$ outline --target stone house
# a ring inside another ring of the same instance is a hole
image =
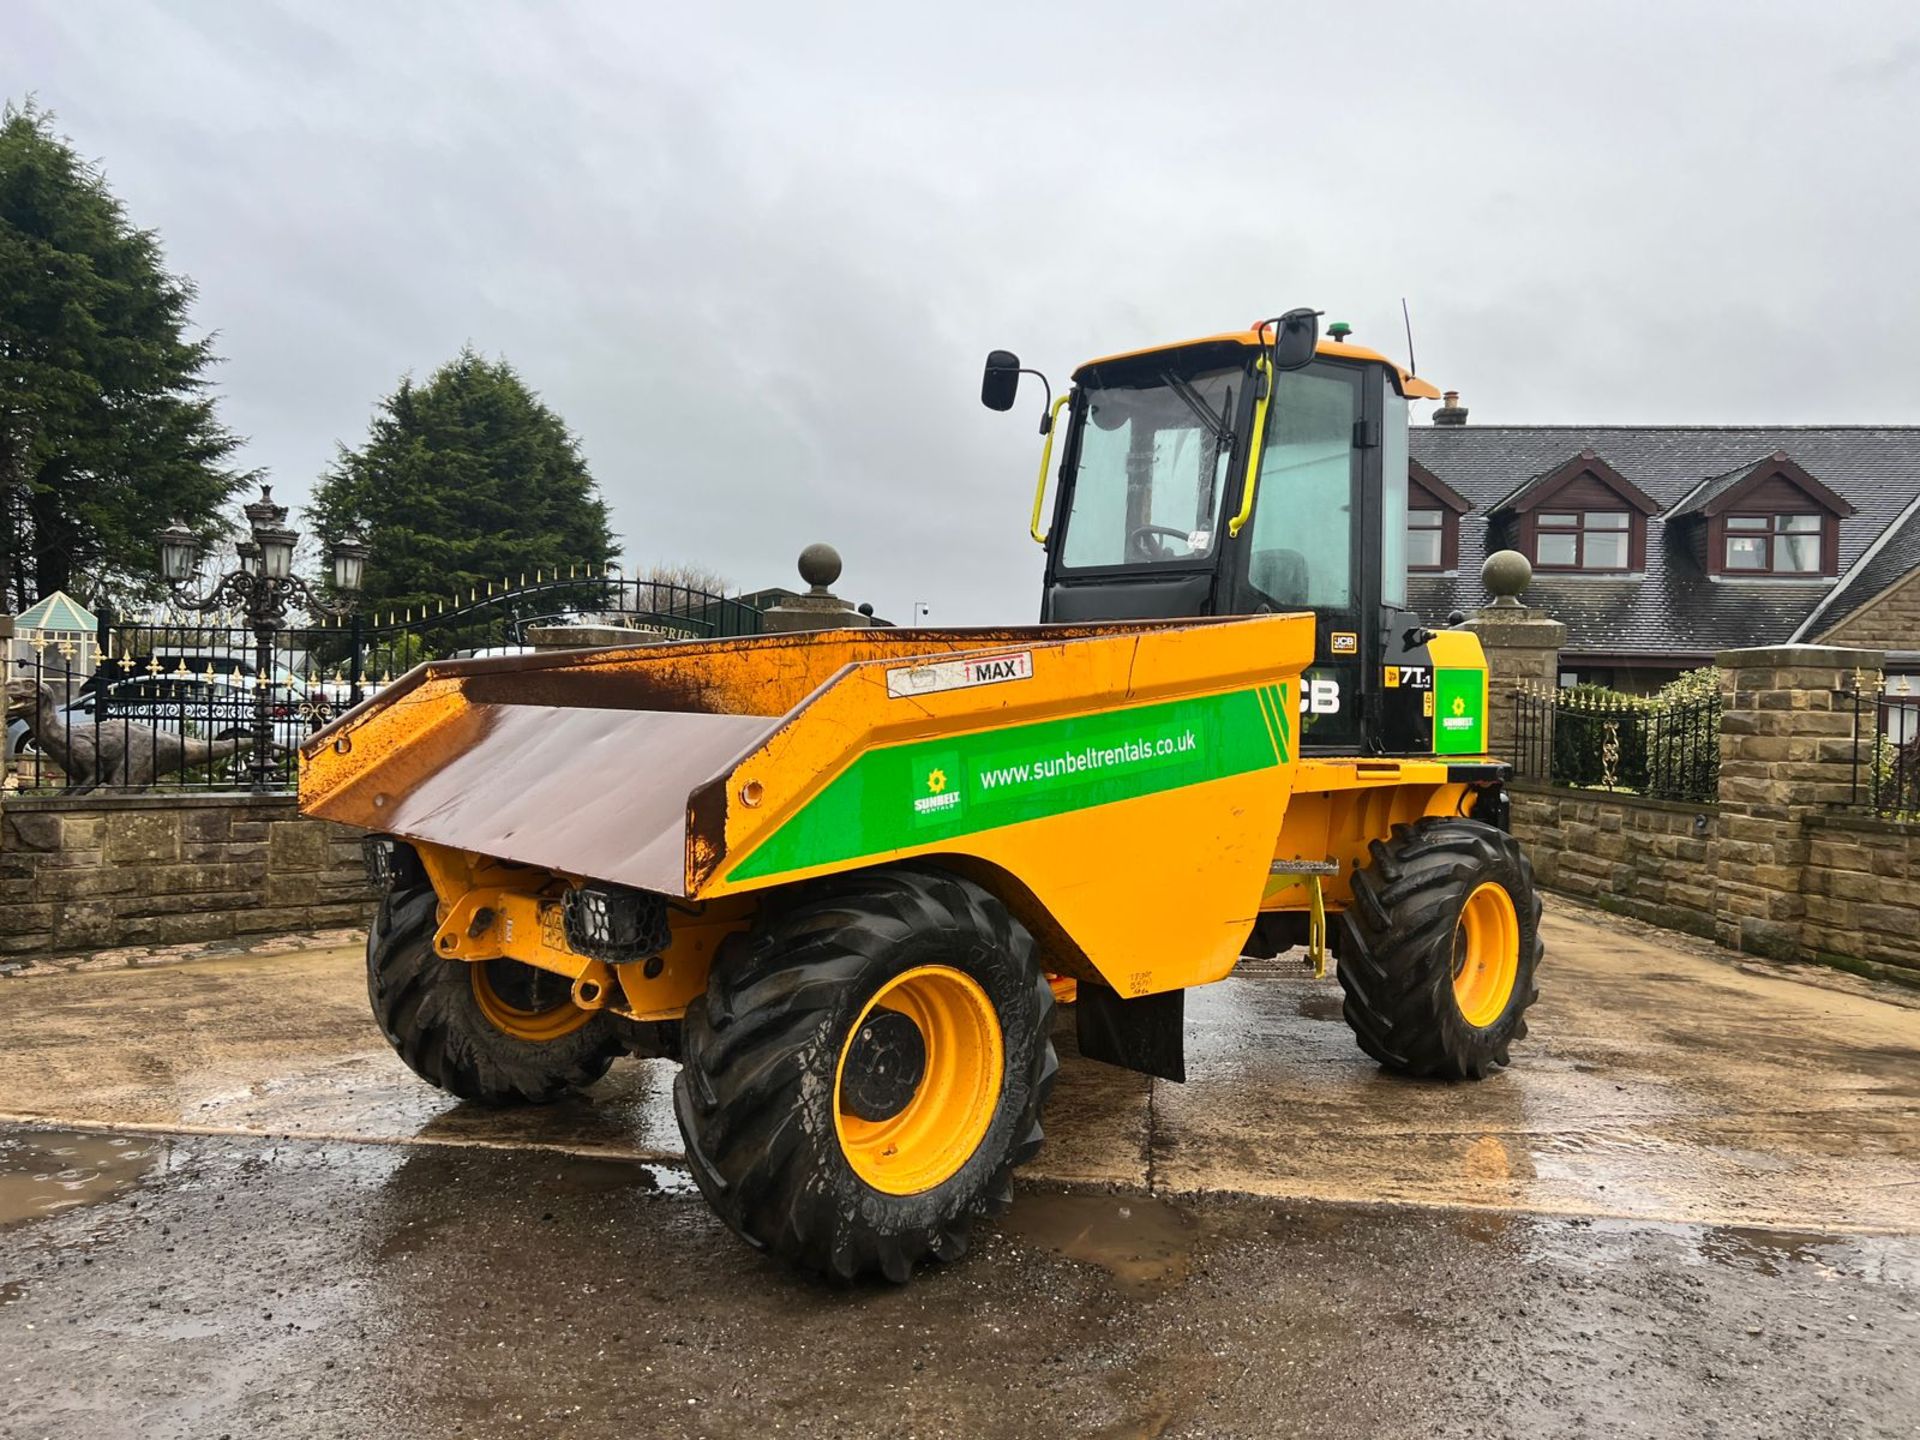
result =
[[[1471,425],[1455,399],[1411,435],[1408,536],[1411,603],[1430,622],[1486,604],[1479,565],[1490,550],[1514,547],[1529,556],[1536,574],[1526,599],[1567,625],[1559,676],[1643,694],[1725,650],[1790,643],[1858,646],[1887,651],[1889,672],[1920,686],[1920,426],[1661,426]]]

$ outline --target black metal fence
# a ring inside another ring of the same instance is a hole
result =
[[[1695,803],[1713,802],[1718,790],[1720,705],[1717,697],[1664,703],[1586,686],[1557,689],[1541,686],[1515,693],[1513,760],[1516,774],[1557,784]]]
[[[1854,751],[1852,771],[1852,801],[1884,818],[1920,819],[1920,694],[1907,696],[1883,694],[1859,687],[1853,693],[1854,727]]]
[[[119,626],[103,634],[97,669],[77,670],[72,656],[50,647],[32,649],[12,666],[6,743],[17,784],[25,790],[186,788],[203,790],[245,788],[257,779],[276,789],[292,784],[293,753],[302,739],[350,703],[345,689],[275,664],[263,676],[255,662],[255,637],[250,630],[197,626]],[[268,745],[260,755],[255,734],[257,691],[265,691]],[[297,654],[302,631],[284,632],[275,655]]]
[[[750,603],[672,582],[543,572],[516,583],[471,587],[461,595],[422,604],[380,609],[369,615],[356,614],[322,630],[333,639],[318,648],[340,664],[357,650],[369,673],[396,673],[426,658],[446,658],[524,646],[531,627],[596,620],[659,631],[670,637],[688,639],[731,638],[761,633],[762,611]]]
[[[246,627],[198,623],[101,623],[96,667],[87,668],[71,647],[24,647],[11,672],[6,739],[15,784],[22,790],[293,787],[298,746],[307,735],[425,660],[523,651],[532,626],[597,621],[645,628],[674,639],[727,638],[760,633],[762,612],[746,602],[668,582],[542,571],[524,583],[477,587],[458,598],[276,631],[268,648]],[[259,743],[258,707],[265,708],[265,746]]]

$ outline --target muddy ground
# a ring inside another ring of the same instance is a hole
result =
[[[789,1277],[732,1240],[686,1187],[658,1064],[624,1064],[593,1098],[530,1115],[469,1111],[411,1080],[370,1031],[351,953],[329,952],[0,984],[0,1436],[654,1436],[1915,1435],[1920,1419],[1920,1014],[1906,996],[1729,961],[1564,905],[1549,921],[1550,962],[1534,1033],[1511,1070],[1480,1086],[1412,1085],[1383,1076],[1352,1048],[1330,989],[1286,965],[1259,967],[1193,998],[1188,1086],[1155,1084],[1068,1057],[1044,1149],[1008,1218],[979,1232],[972,1255],[905,1287],[835,1291]]]

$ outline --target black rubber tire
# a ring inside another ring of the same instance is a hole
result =
[[[1371,843],[1372,863],[1353,876],[1353,902],[1342,914],[1344,936],[1336,971],[1345,994],[1344,1014],[1362,1049],[1382,1065],[1415,1076],[1479,1080],[1510,1061],[1510,1045],[1528,1034],[1524,1012],[1538,997],[1536,975],[1543,948],[1539,933],[1541,904],[1524,851],[1511,836],[1483,822],[1453,818],[1430,818],[1394,828],[1390,839]],[[1465,900],[1476,887],[1490,880],[1503,885],[1513,902],[1519,925],[1519,955],[1513,990],[1504,1011],[1487,1027],[1469,1025],[1454,999],[1452,973],[1454,935]]]
[[[1011,1170],[1034,1155],[1043,1140],[1039,1117],[1059,1066],[1049,1035],[1054,1002],[1029,933],[992,894],[962,877],[934,868],[886,867],[820,882],[764,913],[752,930],[730,937],[712,966],[706,995],[690,1006],[685,1019],[683,1066],[675,1084],[675,1106],[692,1174],[712,1207],[742,1239],[804,1270],[844,1282],[875,1275],[903,1284],[924,1257],[952,1262],[965,1252],[973,1218],[997,1214],[1011,1202]],[[992,1001],[1001,1027],[1005,1059],[1001,1092],[982,1141],[956,1174],[929,1190],[908,1197],[882,1193],[857,1176],[841,1148],[834,1123],[834,1082],[844,1037],[871,997],[894,975],[930,963],[956,968],[976,980]]]
[[[495,1106],[550,1103],[599,1081],[623,1050],[614,1014],[602,1012],[569,1034],[548,1042],[531,1042],[503,1033],[480,1010],[467,962],[443,960],[430,946],[437,924],[437,899],[431,887],[417,886],[391,890],[381,904],[367,939],[368,991],[373,1013],[387,1039],[409,1068],[435,1086],[461,1098]]]

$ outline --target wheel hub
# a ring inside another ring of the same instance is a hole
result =
[[[500,1032],[525,1042],[542,1043],[561,1038],[584,1026],[595,1013],[573,1003],[570,983],[565,977],[503,957],[467,964],[474,997],[482,1016]]]
[[[956,968],[935,964],[904,971],[883,984],[846,1031],[835,1073],[833,1119],[844,1157],[856,1176],[874,1189],[893,1195],[920,1194],[945,1182],[964,1166],[987,1133],[1005,1082],[1004,1045],[995,1004],[978,980]]]
[[[841,1107],[861,1120],[876,1122],[892,1119],[908,1105],[924,1077],[926,1068],[926,1040],[918,1025],[907,1015],[891,1009],[876,1009],[867,1015],[849,1045],[841,1081]]]
[[[1467,1023],[1476,1027],[1491,1026],[1505,1011],[1516,984],[1520,941],[1517,913],[1510,894],[1499,883],[1490,881],[1476,887],[1465,902],[1455,931],[1452,961],[1452,985],[1456,1004]]]
[[[484,962],[488,987],[499,1000],[511,1008],[528,1013],[541,1013],[571,999],[571,986],[565,978],[551,972],[509,959],[497,958]]]

